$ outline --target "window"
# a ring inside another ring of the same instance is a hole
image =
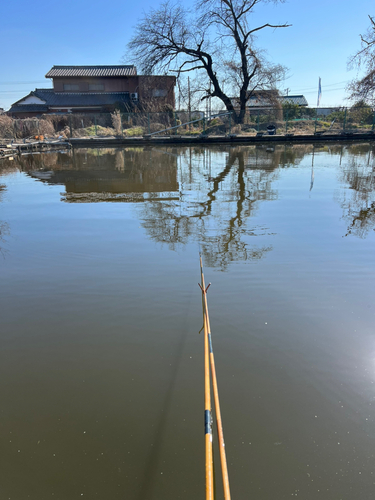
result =
[[[89,84],[89,90],[92,91],[104,91],[104,84]]]
[[[168,92],[167,91],[166,89],[154,89],[153,92],[153,97],[166,97]]]
[[[79,89],[79,85],[77,84],[64,84],[63,87],[64,90],[73,91],[78,91]]]

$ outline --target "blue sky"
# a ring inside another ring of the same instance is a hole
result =
[[[4,1],[1,6],[0,51],[2,63],[0,73],[0,107],[8,109],[11,104],[37,87],[50,87],[50,81],[43,77],[53,65],[120,64],[127,51],[126,46],[132,34],[134,26],[144,11],[158,4],[150,0],[140,0],[136,2],[113,0],[106,2],[81,0],[58,2],[33,2],[22,0]],[[289,77],[281,87],[290,89],[289,94],[305,94],[310,106],[316,106],[318,78],[322,78],[322,97],[321,106],[346,105],[345,84],[356,75],[354,71],[347,71],[347,57],[360,47],[359,34],[365,32],[369,24],[368,14],[375,15],[375,0],[358,0],[354,2],[346,0],[288,0],[283,4],[275,5],[271,2],[258,9],[254,22],[287,23],[293,24],[290,28],[277,30],[262,30],[257,45],[267,50],[268,58],[275,63],[281,63],[289,68]],[[181,4],[192,6],[192,0],[187,0]]]

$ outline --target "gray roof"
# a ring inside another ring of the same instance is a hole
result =
[[[99,66],[53,66],[51,70],[45,75],[46,78],[61,77],[107,77],[130,76],[135,76],[137,73],[135,65],[111,65]]]
[[[290,95],[286,96],[282,96],[281,99],[281,103],[284,104],[290,103],[291,104],[303,106],[308,106],[308,103],[306,99],[303,95]]]
[[[129,92],[116,92],[110,93],[106,92],[98,93],[91,93],[55,92],[51,89],[37,89],[31,94],[45,101],[48,106],[94,106],[101,106],[118,102],[129,102],[130,100]]]
[[[48,111],[48,107],[47,105],[39,104],[32,104],[20,105],[16,103],[11,106],[11,107],[8,111],[8,113],[15,112],[26,112],[43,113]]]
[[[53,107],[86,107],[112,105],[116,103],[130,103],[130,96],[128,92],[100,93],[72,93],[56,92],[52,89],[37,89],[28,95],[37,97],[46,102],[43,104],[21,104],[22,100],[29,96],[27,96],[13,104],[9,110],[10,113],[15,112],[44,112]]]
[[[282,104],[290,103],[295,105],[304,106],[308,106],[308,103],[306,99],[303,95],[298,95],[280,96],[273,90],[264,90],[262,91],[256,91],[252,94],[247,102],[247,106],[251,108],[270,108],[274,106],[276,101],[278,101]],[[240,103],[239,102],[238,98],[232,98],[232,101],[236,104]]]

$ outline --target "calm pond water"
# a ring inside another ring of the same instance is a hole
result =
[[[206,281],[212,283],[208,297],[233,500],[279,500],[297,497],[306,500],[371,500],[375,494],[375,246],[375,144],[318,145],[181,148],[75,150],[0,161],[0,372],[0,498],[13,500],[78,499],[175,500],[204,498],[204,396],[201,294],[199,288],[199,250],[204,258]],[[216,455],[217,498],[222,499],[219,461]]]

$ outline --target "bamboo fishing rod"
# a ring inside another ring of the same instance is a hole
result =
[[[200,285],[202,292],[202,302],[204,331],[204,361],[205,383],[205,464],[206,486],[206,500],[214,500],[214,484],[213,461],[212,436],[212,420],[211,397],[210,374],[209,339],[207,323],[205,313],[205,304],[204,297],[207,290],[205,288],[202,264],[202,261],[200,257],[201,273],[201,277],[202,285]]]
[[[206,346],[209,351],[208,357],[211,370],[214,398],[219,447],[224,493],[225,500],[230,500],[231,498],[230,493],[229,480],[226,456],[222,422],[217,381],[215,363],[212,342],[207,300],[207,291],[210,285],[210,283],[206,289],[205,284],[202,259],[200,255],[201,284],[203,313],[205,341],[205,387],[210,386],[209,373],[209,369],[207,378],[206,361]],[[207,453],[206,454],[206,499],[207,495]],[[211,461],[212,459],[212,428],[211,430]]]

